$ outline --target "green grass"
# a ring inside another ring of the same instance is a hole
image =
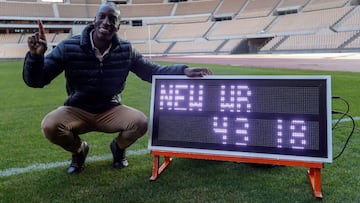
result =
[[[128,156],[130,167],[120,170],[115,170],[110,167],[111,159],[99,161],[87,161],[85,170],[81,174],[69,176],[65,173],[67,166],[0,177],[0,202],[319,202],[313,196],[306,173],[307,169],[300,167],[257,168],[247,164],[227,162],[176,158],[156,182],[149,182],[152,168],[152,158],[150,154]],[[68,161],[71,155],[57,146],[49,143],[42,135],[40,129],[40,122],[47,113],[61,105],[65,98],[65,85],[63,76],[59,77],[48,86],[42,89],[33,89],[26,86],[22,80],[22,61],[12,61],[8,62],[0,62],[0,117],[0,172],[12,168],[23,168],[39,164]],[[322,171],[322,182],[323,202],[360,202],[360,194],[358,190],[360,186],[360,143],[359,132],[357,129],[343,155],[332,163],[327,163]],[[188,64],[192,66],[205,66],[211,68],[216,75],[332,75],[332,93],[345,99],[350,105],[350,114],[354,116],[360,116],[360,95],[357,88],[360,83],[360,73],[280,69],[210,65]],[[130,74],[126,88],[122,96],[125,104],[136,108],[149,115],[151,86]],[[89,157],[110,154],[109,145],[115,134],[90,133],[82,136],[91,146]],[[350,132],[350,123],[341,123],[342,128],[333,131],[333,146],[334,156],[339,153]],[[130,150],[147,149],[148,135],[146,135],[128,149]],[[344,111],[345,107],[344,103],[338,100],[333,100],[333,109]]]

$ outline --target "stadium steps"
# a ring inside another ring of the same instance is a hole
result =
[[[351,37],[338,47],[338,49],[343,49],[344,48],[354,40],[360,36],[360,31],[358,32]]]
[[[271,51],[276,50],[283,42],[289,38],[289,36],[284,36],[283,39],[282,39],[278,42],[272,47],[269,49]]]
[[[211,16],[215,16],[213,15],[216,14],[222,5],[223,4],[223,0],[220,0],[219,3],[215,8],[211,14]]]
[[[154,35],[153,39],[157,42],[160,42],[156,39],[160,39],[159,38],[161,34],[162,33],[163,33],[165,29],[165,25],[163,25],[156,31],[158,32]]]
[[[355,12],[357,7],[355,6],[353,6],[348,12],[334,23],[334,24],[330,26],[330,29],[334,31],[335,32],[342,31],[340,30],[339,29],[340,25],[341,27],[342,22],[346,21],[349,18],[353,15],[354,15]]]
[[[175,46],[176,42],[172,42],[169,46],[164,52],[164,54],[169,54],[171,49]]]
[[[301,10],[301,12],[309,5],[311,4],[313,0],[308,0],[308,2],[304,4]],[[299,12],[300,14],[300,9]]]
[[[271,29],[271,27],[275,24],[277,24],[275,23],[279,20],[279,16],[277,16],[262,30],[265,32],[266,32]]]
[[[218,48],[217,47],[215,51],[213,52],[218,53],[220,52],[220,51],[225,45],[229,40],[228,38],[227,40],[225,40],[220,44]]]
[[[59,10],[57,4],[52,4],[53,14],[54,12],[54,17],[59,18],[60,18],[60,15]]]
[[[178,4],[176,3],[175,3],[171,11],[170,16],[174,16],[176,12]]]
[[[214,23],[213,23],[205,33],[203,37],[208,40],[212,40],[211,37],[208,36],[218,27],[221,22],[216,22]]]
[[[244,4],[242,6],[237,13],[234,14],[234,18],[232,19],[236,19],[245,9],[249,3],[249,0],[246,0]]]
[[[161,26],[157,33],[154,37],[154,39],[158,42],[162,41],[160,40],[161,36],[161,35],[165,30],[167,28],[167,24],[165,24]]]

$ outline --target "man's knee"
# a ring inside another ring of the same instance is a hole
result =
[[[148,129],[148,121],[146,116],[142,117],[144,118],[140,118],[135,121],[133,121],[133,127],[131,130],[125,131],[120,132],[118,137],[117,140],[118,146],[123,149],[127,148],[137,140],[143,136],[144,136]]]
[[[145,116],[141,117],[143,118],[138,119],[136,124],[138,133],[141,135],[140,137],[144,135],[147,132],[148,128],[148,118]]]
[[[52,142],[54,142],[55,141],[57,136],[58,136],[59,130],[59,124],[55,122],[52,121],[54,120],[47,118],[49,117],[46,117],[42,120],[41,125],[41,129],[43,134],[46,138]]]

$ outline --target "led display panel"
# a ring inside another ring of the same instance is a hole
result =
[[[332,162],[331,117],[331,76],[208,76],[201,78],[189,78],[185,76],[153,76],[150,115],[149,140],[149,149],[165,151],[249,157],[264,158],[283,160],[298,160],[320,162]]]

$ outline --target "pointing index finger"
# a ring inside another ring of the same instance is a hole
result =
[[[46,41],[45,31],[43,27],[42,21],[40,20],[38,20],[39,32],[40,35],[39,38]]]

